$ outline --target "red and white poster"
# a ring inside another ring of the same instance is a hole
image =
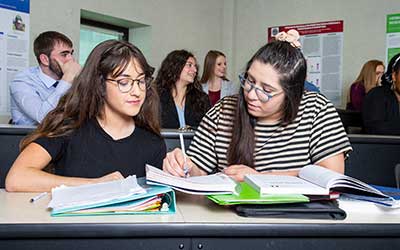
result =
[[[268,41],[272,40],[274,35],[282,31],[287,31],[291,29],[296,29],[300,35],[300,41],[302,45],[302,51],[307,60],[307,80],[317,86],[324,95],[336,106],[340,106],[342,102],[342,73],[343,51],[343,20],[338,20],[336,21],[330,21],[304,24],[288,25],[284,26],[270,27],[268,28],[267,37]]]

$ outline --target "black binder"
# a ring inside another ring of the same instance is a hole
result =
[[[323,201],[317,201],[306,203],[277,204],[265,205],[241,205],[233,206],[233,208],[238,215],[246,217],[253,217],[276,218],[287,218],[310,219],[323,219],[342,220],[346,218],[346,214],[344,210],[340,209],[336,200],[325,200]]]

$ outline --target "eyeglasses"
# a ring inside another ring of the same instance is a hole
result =
[[[256,94],[260,101],[264,103],[267,102],[273,97],[283,92],[283,91],[278,92],[274,93],[269,93],[262,89],[256,86],[255,82],[253,82],[247,78],[247,74],[243,73],[239,75],[240,84],[243,89],[248,93],[253,89],[255,90]]]
[[[143,77],[145,78],[137,79],[125,78],[117,80],[113,79],[105,79],[112,82],[116,82],[120,91],[120,92],[125,93],[130,92],[132,89],[134,84],[136,83],[138,86],[140,90],[144,91],[150,88],[153,77]]]

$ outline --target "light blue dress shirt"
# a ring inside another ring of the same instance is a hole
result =
[[[185,117],[184,112],[185,114],[185,107],[184,105],[182,109],[177,105],[175,103],[176,111],[177,109],[178,118],[180,126],[180,128],[184,128],[186,126]]]
[[[36,125],[41,122],[48,112],[55,108],[59,101],[59,100],[66,92],[70,88],[71,84],[59,79],[57,87],[53,86],[57,81],[49,76],[43,73],[40,67],[31,67],[17,74],[14,80],[10,83],[11,105],[11,115],[14,124],[23,125]]]

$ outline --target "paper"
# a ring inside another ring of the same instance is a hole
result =
[[[260,174],[258,175],[245,175],[245,181],[255,189],[259,191],[262,194],[292,194],[315,195],[328,195],[330,190],[313,184],[304,180],[294,176],[274,175],[264,175]]]
[[[52,189],[52,198],[48,206],[48,208],[59,210],[71,207],[91,206],[92,205],[108,202],[132,196],[134,194],[146,193],[145,189],[138,185],[136,178],[136,176],[130,176],[125,179],[101,183],[69,187],[65,186],[56,187]]]
[[[188,177],[186,178],[174,176],[152,166],[147,164],[146,167],[146,178],[148,183],[153,184],[161,184],[168,185],[177,190],[188,193],[195,194],[211,194],[232,193],[236,193],[236,189],[237,184],[234,180],[229,177],[225,175],[220,173],[211,175],[204,176],[200,176]]]

